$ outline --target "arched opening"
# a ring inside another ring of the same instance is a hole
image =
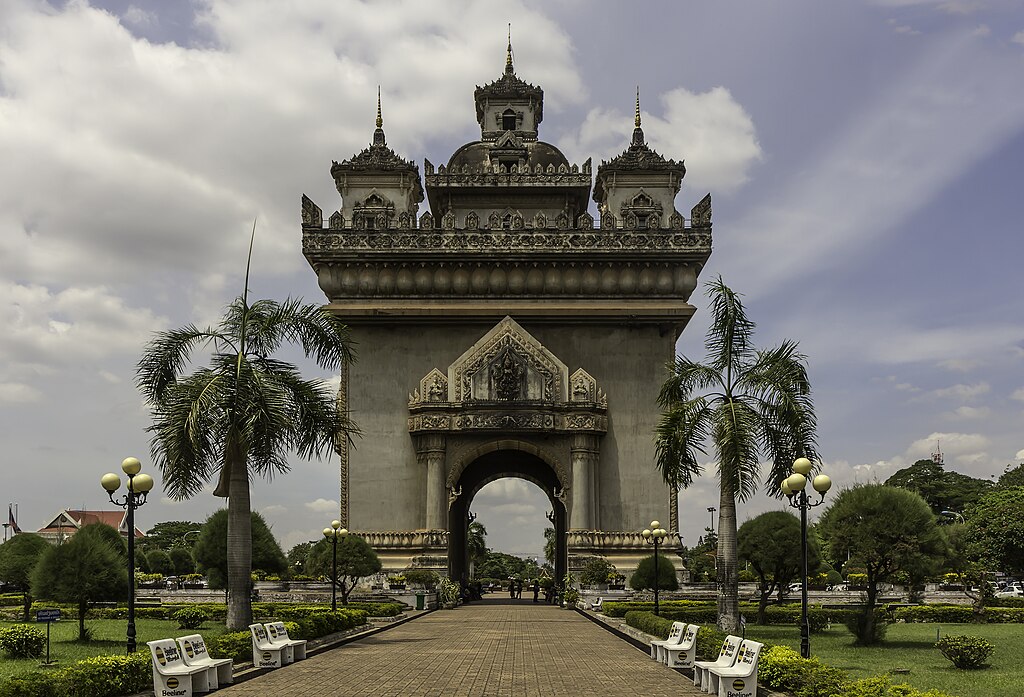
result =
[[[517,124],[517,115],[515,111],[510,108],[504,111],[502,115],[502,126],[504,131],[515,131]]]
[[[452,505],[449,511],[449,573],[452,579],[469,578],[469,566],[467,552],[467,536],[469,524],[469,512],[474,496],[486,485],[499,479],[510,477],[524,479],[537,485],[547,496],[553,513],[551,522],[555,530],[556,542],[554,566],[556,581],[561,581],[567,570],[566,536],[568,520],[564,503],[554,495],[562,486],[553,468],[537,455],[517,450],[497,450],[479,456],[465,468],[455,486],[463,492]]]

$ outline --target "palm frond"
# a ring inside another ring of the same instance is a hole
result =
[[[694,392],[703,391],[722,383],[721,374],[713,368],[693,361],[683,356],[678,356],[668,367],[669,376],[663,384],[658,397],[658,404],[665,408],[670,408],[675,404],[688,400],[693,396]]]
[[[748,360],[752,353],[752,337],[755,324],[747,316],[739,294],[731,290],[720,277],[706,284],[711,302],[712,320],[706,336],[705,345],[708,351],[707,361],[709,365],[720,372],[735,372],[739,365]]]
[[[665,482],[677,487],[687,488],[702,472],[696,454],[705,454],[704,444],[708,436],[708,430],[711,419],[711,410],[707,401],[702,397],[696,398],[676,403],[662,414],[656,429],[656,467],[661,472]]]
[[[735,396],[731,399],[716,401],[710,435],[719,454],[719,477],[723,488],[740,500],[748,499],[757,490],[758,480],[760,420],[758,412],[744,396]]]
[[[230,338],[209,328],[201,330],[194,325],[190,324],[178,329],[157,333],[152,340],[147,343],[136,370],[136,385],[148,402],[158,402],[169,385],[173,384],[189,360],[192,351],[199,346],[213,342],[231,343]]]

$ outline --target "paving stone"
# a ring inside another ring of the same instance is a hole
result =
[[[633,695],[649,697],[682,697],[701,694],[685,676],[651,660],[649,656],[577,613],[527,600],[487,599],[451,610],[434,612],[397,627],[345,645],[240,684],[216,691],[226,697],[277,695],[402,696],[419,695],[519,697]]]

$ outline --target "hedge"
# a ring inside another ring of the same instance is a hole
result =
[[[153,690],[150,653],[146,651],[126,656],[99,656],[79,661],[69,667],[50,672],[33,672],[17,675],[0,682],[0,697],[117,697]]]
[[[673,620],[661,616],[656,616],[651,612],[640,610],[631,610],[625,614],[625,620],[628,625],[646,633],[667,639]],[[711,626],[701,626],[697,635],[697,647],[696,652],[698,660],[714,660],[718,657],[721,647],[726,635],[711,623]]]
[[[1024,623],[1024,608],[998,607],[985,607],[980,615],[976,615],[970,605],[922,605],[896,609],[892,614],[894,620],[910,623],[968,623],[979,621],[994,623]]]
[[[199,608],[205,612],[210,620],[223,622],[226,618],[226,605],[222,603],[166,603],[159,606],[136,606],[135,615],[137,619],[174,619],[175,613],[185,608]],[[253,618],[267,619],[277,617],[281,611],[296,608],[308,608],[318,611],[330,610],[327,604],[300,604],[281,602],[252,603]],[[406,608],[404,604],[392,602],[359,602],[344,605],[339,608],[365,611],[371,617],[392,617],[401,614]],[[91,607],[87,614],[87,619],[127,619],[127,607]],[[33,615],[37,609],[52,608],[60,609],[63,619],[78,619],[77,605],[61,603],[33,602],[31,609]]]

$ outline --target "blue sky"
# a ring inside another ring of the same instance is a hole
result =
[[[624,149],[631,133],[634,89],[640,86],[647,141],[662,154],[686,161],[688,173],[676,207],[685,212],[709,190],[714,195],[715,251],[701,279],[720,275],[745,297],[763,346],[795,338],[810,358],[825,468],[839,485],[882,479],[941,445],[949,468],[986,478],[1024,460],[1024,303],[1020,290],[1024,157],[1024,10],[1013,0],[822,2],[487,2],[307,0],[293,8],[267,0],[55,2],[5,0],[0,15],[0,310],[6,330],[0,338],[0,462],[4,499],[19,503],[23,528],[39,527],[60,507],[103,507],[99,476],[131,454],[148,463],[147,412],[132,384],[134,363],[151,332],[189,322],[208,323],[239,289],[251,220],[260,217],[252,287],[258,295],[323,300],[300,249],[298,199],[305,192],[327,210],[338,204],[329,165],[362,149],[371,138],[377,85],[382,87],[388,143],[408,159],[444,162],[460,144],[478,138],[471,90],[502,73],[507,22],[511,22],[517,74],[546,90],[541,138],[560,146],[573,161],[606,158]],[[316,536],[336,510],[337,462],[295,462],[291,474],[253,485],[254,506],[262,509],[285,546]],[[532,485],[505,479],[483,490],[474,506],[496,547],[515,552],[539,552],[546,502]],[[684,541],[696,542],[717,499],[713,467],[681,499]],[[139,513],[143,527],[164,519],[201,519],[221,502],[206,493],[186,503],[158,496]],[[693,295],[699,312],[679,342],[680,352],[700,357],[707,313],[703,296]],[[780,504],[760,495],[740,508],[741,519]]]

